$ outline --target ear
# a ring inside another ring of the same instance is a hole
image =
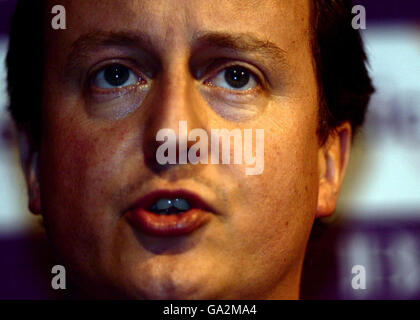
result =
[[[39,172],[39,152],[35,145],[29,137],[27,133],[23,131],[19,130],[18,134],[18,138],[21,164],[25,177],[28,193],[28,198],[29,202],[28,206],[30,211],[34,214],[41,214],[41,202]]]
[[[352,130],[349,122],[345,122],[345,123],[336,128],[329,136],[325,144],[319,149],[318,160],[320,177],[319,178],[319,186],[317,212],[316,215],[317,218],[326,217],[330,215],[334,212],[339,192],[347,166],[350,153]]]

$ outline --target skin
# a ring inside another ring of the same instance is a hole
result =
[[[67,13],[67,29],[57,31],[46,25],[46,59],[42,114],[43,130],[40,151],[30,147],[24,159],[31,211],[43,216],[48,234],[69,273],[88,295],[104,298],[176,299],[294,299],[299,297],[300,275],[308,238],[315,218],[329,216],[333,211],[349,155],[351,128],[346,122],[321,147],[317,135],[318,113],[318,92],[310,43],[310,1],[202,1],[196,0],[180,1],[73,1],[62,1]],[[189,129],[202,128],[210,134],[210,129],[265,129],[265,167],[262,175],[245,176],[245,165],[176,165],[165,167],[157,165],[155,155],[158,145],[155,138],[159,128],[170,128],[178,132],[178,120],[187,120]],[[152,190],[180,188],[195,192],[217,210],[205,226],[187,235],[167,238],[148,236],[133,228],[124,214],[138,198]],[[122,62],[144,78],[145,82],[130,89],[105,91],[97,90],[89,80],[94,70],[110,62]],[[237,92],[219,87],[213,77],[226,66],[237,63],[250,69],[260,78],[260,82],[248,92]],[[99,45],[97,41],[77,42],[80,37],[99,31],[148,36],[149,41]],[[208,36],[205,42],[201,35],[215,34],[248,40],[252,38],[271,44],[263,54],[248,42],[239,50],[232,50]],[[207,67],[222,57],[224,64]]]

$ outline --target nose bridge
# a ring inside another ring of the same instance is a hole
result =
[[[155,38],[158,49],[161,62],[161,69],[157,78],[154,82],[152,94],[149,101],[152,112],[151,117],[148,121],[149,128],[156,132],[160,129],[172,129],[177,131],[179,121],[187,121],[189,128],[192,125],[200,126],[197,107],[200,100],[197,92],[195,89],[195,80],[190,71],[189,61],[191,52],[190,44],[191,32],[186,18],[187,12],[187,6],[177,5],[177,1],[165,3],[165,10],[163,16],[155,17],[156,22],[162,27],[156,30],[162,30]]]
[[[186,121],[192,124],[199,121],[197,110],[199,100],[195,90],[195,80],[190,73],[188,63],[188,57],[180,56],[167,61],[157,85],[156,95],[153,99],[153,108],[158,116],[154,120],[157,126],[163,128],[178,129],[178,121]]]
[[[175,149],[180,152],[179,143],[186,140],[185,124],[188,131],[195,128],[204,128],[206,124],[202,113],[199,109],[202,102],[196,88],[195,78],[190,74],[188,55],[179,51],[174,53],[163,62],[161,74],[155,81],[153,90],[149,99],[147,108],[152,112],[148,112],[148,118],[145,122],[145,138],[143,144],[143,151],[145,155],[145,160],[149,163],[149,167],[162,169],[162,166],[158,166],[156,162],[156,152],[158,148],[163,142],[156,141],[156,137],[159,131],[163,129],[169,129],[173,131],[177,137]]]

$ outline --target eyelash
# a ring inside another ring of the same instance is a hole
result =
[[[241,95],[248,94],[262,88],[264,85],[263,77],[259,76],[257,72],[254,72],[251,68],[240,63],[236,62],[237,63],[226,64],[221,66],[216,69],[216,71],[212,72],[212,76],[206,78],[203,83],[211,87],[216,88],[220,90],[228,91],[233,94]],[[229,89],[219,86],[213,85],[212,80],[219,76],[221,72],[226,71],[230,68],[236,68],[241,69],[245,69],[256,83],[256,87],[244,90],[235,90]]]
[[[148,82],[147,78],[140,72],[133,67],[127,65],[127,63],[115,60],[102,64],[94,70],[88,78],[88,84],[90,90],[100,94],[110,94],[120,92],[124,90],[125,91],[132,89],[140,85],[146,85]],[[125,68],[134,76],[136,76],[137,82],[133,84],[125,86],[117,86],[114,88],[101,88],[95,85],[95,81],[96,77],[102,73],[106,72],[107,68],[114,66],[113,65]]]
[[[91,73],[89,81],[90,90],[100,94],[110,94],[118,92],[130,90],[140,85],[144,85],[148,83],[147,78],[140,72],[120,61],[111,61],[108,63],[101,66]],[[261,89],[264,85],[263,77],[260,76],[249,67],[237,62],[226,64],[218,67],[215,71],[211,71],[211,76],[205,78],[202,84],[215,88],[219,90],[226,91],[232,94],[241,95],[245,95]],[[250,76],[256,83],[255,87],[244,90],[238,90],[225,88],[220,86],[214,85],[214,79],[222,72],[226,72],[229,68],[233,68],[235,67],[246,70]],[[134,84],[123,86],[118,86],[114,88],[101,88],[94,85],[96,77],[114,65],[125,68],[135,76],[139,80]]]

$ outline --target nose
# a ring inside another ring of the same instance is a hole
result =
[[[156,173],[160,173],[169,169],[182,165],[188,167],[192,165],[187,163],[188,150],[195,142],[188,141],[186,132],[196,128],[201,128],[207,131],[206,107],[197,89],[198,82],[192,75],[188,66],[188,62],[181,58],[167,64],[167,68],[163,68],[161,74],[156,80],[147,103],[149,104],[146,108],[150,108],[145,123],[143,145],[143,150],[145,165]],[[157,159],[157,153],[158,149],[163,143],[172,150],[176,150],[176,164],[161,164]],[[176,136],[176,140],[166,139],[163,141],[157,141],[157,135],[160,130],[173,131]]]

